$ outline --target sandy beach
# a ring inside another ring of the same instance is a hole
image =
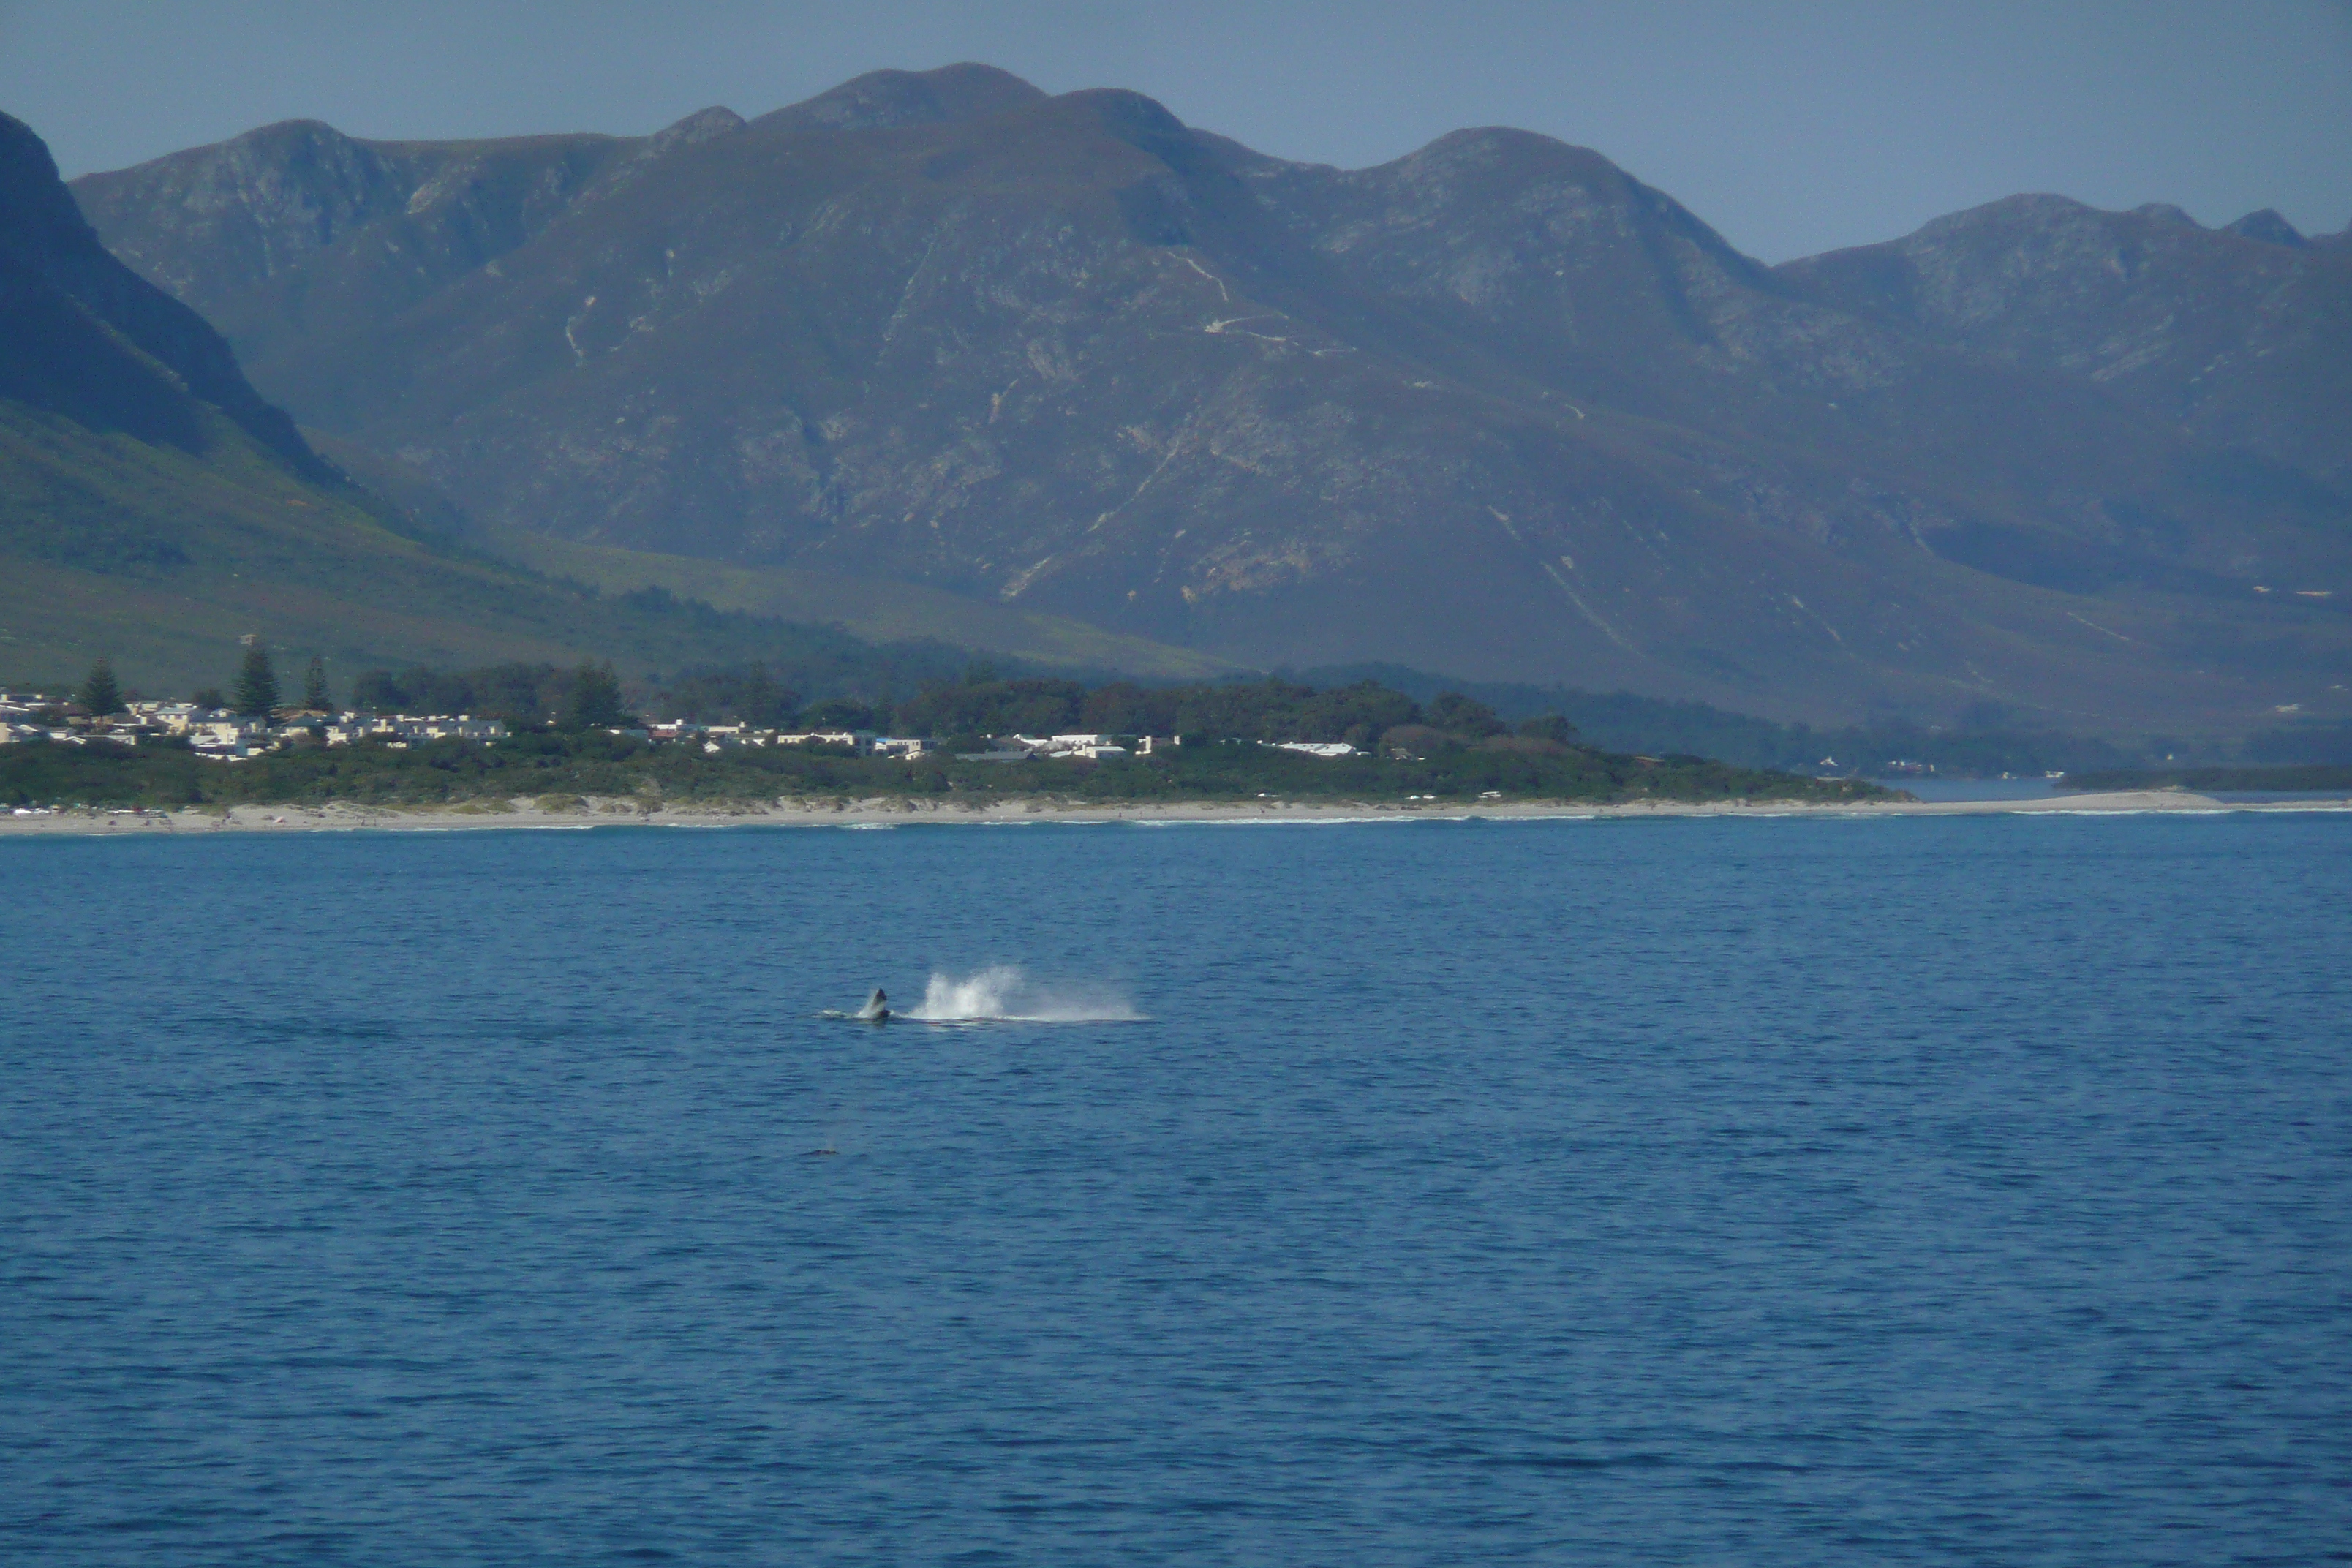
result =
[[[997,825],[1035,823],[1291,823],[1483,819],[1975,816],[1990,814],[2105,814],[2352,810],[2352,798],[2234,804],[2183,790],[2158,790],[2015,800],[1814,804],[1788,802],[1646,802],[1599,805],[1569,802],[1408,803],[1202,802],[1110,805],[1033,796],[971,805],[898,797],[648,808],[634,799],[593,800],[553,805],[527,798],[438,807],[249,805],[142,811],[90,809],[0,815],[0,835],[127,835],[352,831],[583,830],[627,826],[703,828],[759,826],[878,827],[916,825]]]

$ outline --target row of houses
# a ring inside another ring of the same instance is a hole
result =
[[[937,749],[932,742],[921,739],[886,736],[871,731],[832,730],[788,731],[734,723],[705,724],[689,721],[675,720],[650,722],[642,728],[610,728],[605,732],[619,737],[674,743],[699,744],[706,752],[717,753],[734,747],[821,746],[842,748],[859,754],[918,756]]]
[[[416,742],[454,739],[494,743],[510,733],[502,721],[468,715],[418,715],[281,710],[268,720],[183,702],[136,701],[116,715],[91,716],[70,700],[34,692],[0,692],[0,742],[41,740],[76,745],[135,746],[146,739],[184,739],[200,757],[236,762],[299,742],[342,745],[369,741],[400,749]],[[698,745],[713,755],[736,747],[825,746],[861,755],[915,758],[938,752],[937,742],[861,730],[793,730],[671,720],[606,731],[612,735],[663,743]],[[987,751],[957,753],[958,760],[1003,762],[1047,759],[1098,761],[1155,752],[1181,743],[1174,737],[1118,738],[1105,733],[990,736]],[[1358,748],[1340,742],[1270,742],[1276,748],[1326,759],[1358,755]]]
[[[184,740],[199,757],[236,762],[299,742],[321,742],[331,746],[373,740],[403,748],[413,742],[446,739],[494,742],[509,734],[504,721],[465,715],[386,715],[352,711],[282,710],[268,719],[182,702],[134,701],[114,715],[93,716],[72,700],[34,692],[0,692],[0,743],[33,741],[78,745],[136,746],[143,741]]]
[[[1022,761],[1033,758],[1059,758],[1097,760],[1131,755],[1147,756],[1181,744],[1178,737],[1138,736],[1130,748],[1108,735],[1075,733],[1035,737],[1017,733],[1008,737],[992,737],[992,749],[986,752],[958,753],[959,760]],[[1319,758],[1333,759],[1360,754],[1358,748],[1343,742],[1284,742],[1256,743]]]
[[[842,748],[860,754],[914,758],[940,752],[937,741],[915,737],[896,737],[862,730],[794,731],[755,728],[740,724],[703,724],[687,721],[662,721],[636,729],[613,729],[611,734],[659,742],[698,743],[713,754],[733,746],[821,745]],[[1023,733],[990,737],[987,751],[955,753],[959,761],[1017,762],[1036,759],[1100,760],[1132,755],[1150,755],[1180,744],[1178,738],[1144,736],[1128,739],[1102,733],[1070,733],[1034,736]],[[1268,742],[1277,748],[1325,759],[1360,754],[1358,748],[1342,742]]]

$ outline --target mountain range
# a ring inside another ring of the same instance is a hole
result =
[[[1274,668],[1380,659],[1475,678],[1624,689],[1820,722],[1897,713],[1948,723],[1996,714],[2085,731],[2214,730],[2352,712],[2352,247],[2262,213],[2213,231],[2168,208],[2106,213],[2054,196],[2019,196],[1939,220],[1902,240],[1767,268],[1598,153],[1516,130],[1465,130],[1381,167],[1349,172],[1265,157],[1118,89],[1049,95],[989,67],[876,74],[755,121],[709,109],[654,136],[387,143],[294,121],[72,184],[81,213],[115,258],[220,329],[261,394],[330,442],[436,486],[479,545],[808,577],[970,610],[1036,614],[1208,660]]]

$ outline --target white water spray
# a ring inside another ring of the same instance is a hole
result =
[[[934,972],[929,978],[923,1002],[903,1013],[907,1018],[933,1022],[970,1022],[996,1021],[1038,1023],[1125,1022],[1143,1019],[1124,994],[1109,986],[1041,983],[1030,980],[1018,965],[995,965],[961,978]]]

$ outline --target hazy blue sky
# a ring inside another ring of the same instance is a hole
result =
[[[1768,260],[1891,237],[1938,214],[2021,190],[2056,191],[2110,207],[2173,200],[2210,224],[2273,205],[2310,232],[2352,221],[2352,0],[1736,4],[1719,0],[1439,4],[876,0],[837,5],[761,0],[664,0],[659,4],[498,0],[0,0],[0,104],[46,136],[68,174],[123,165],[279,119],[313,116],[365,137],[442,137],[570,130],[645,132],[712,102],[754,116],[871,68],[983,59],[1056,91],[1108,84],[1150,92],[1183,118],[1278,155],[1357,166],[1390,159],[1459,126],[1510,123],[1598,148]]]

